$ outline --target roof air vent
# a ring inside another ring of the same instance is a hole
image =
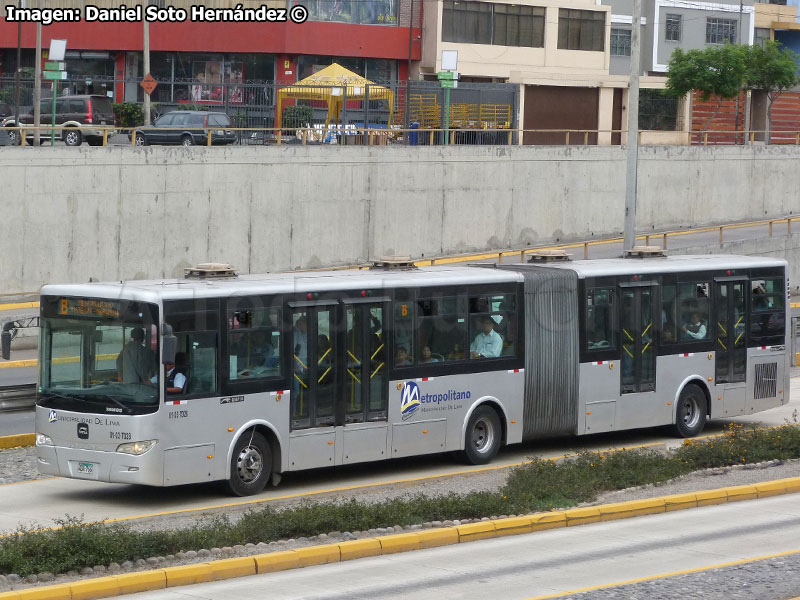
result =
[[[566,251],[562,249],[542,249],[544,250],[539,250],[529,253],[529,263],[554,262],[569,261],[571,255],[566,253]]]
[[[663,249],[657,246],[635,246],[628,250],[624,250],[624,258],[644,258],[667,257]]]
[[[404,270],[417,268],[410,256],[386,256],[372,262],[370,268],[375,269]]]
[[[197,279],[236,277],[237,275],[235,268],[232,265],[224,263],[202,263],[192,267],[184,269],[186,279],[199,278]]]

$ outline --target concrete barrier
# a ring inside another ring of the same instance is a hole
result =
[[[211,260],[230,262],[242,272],[262,272],[364,262],[389,253],[421,257],[618,235],[623,229],[625,149],[618,147],[361,147],[279,146],[218,148],[193,147],[7,148],[3,151],[5,191],[0,197],[0,253],[5,261],[0,293],[36,290],[41,284],[182,276],[184,267]],[[640,148],[638,229],[660,230],[786,215],[796,208],[796,190],[800,188],[799,147],[764,146],[710,148],[653,146]]]

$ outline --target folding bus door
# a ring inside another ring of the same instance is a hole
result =
[[[386,458],[388,427],[387,423],[388,381],[385,340],[383,333],[388,304],[371,299],[367,302],[344,300],[344,348],[342,382],[340,399],[337,405],[337,423],[344,423],[342,462],[349,463]]]
[[[714,300],[715,312],[715,379],[717,384],[725,383],[744,382],[746,377],[747,355],[747,344],[746,299],[747,279],[716,279]]]

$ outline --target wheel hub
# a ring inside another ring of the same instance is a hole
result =
[[[472,446],[479,452],[483,452],[492,447],[494,439],[494,431],[491,423],[484,419],[481,419],[476,422],[471,435]]]
[[[237,459],[237,471],[240,479],[247,484],[257,479],[260,475],[263,469],[263,459],[259,450],[251,445],[242,449]]]

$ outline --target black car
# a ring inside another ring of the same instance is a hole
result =
[[[228,129],[234,127],[228,115],[222,112],[202,111],[173,111],[160,116],[152,125],[140,127],[136,131],[135,145],[143,146],[154,144],[178,144],[186,146],[197,145],[208,145],[209,129],[211,132],[211,140],[214,145],[235,143],[237,139],[236,132]]]

